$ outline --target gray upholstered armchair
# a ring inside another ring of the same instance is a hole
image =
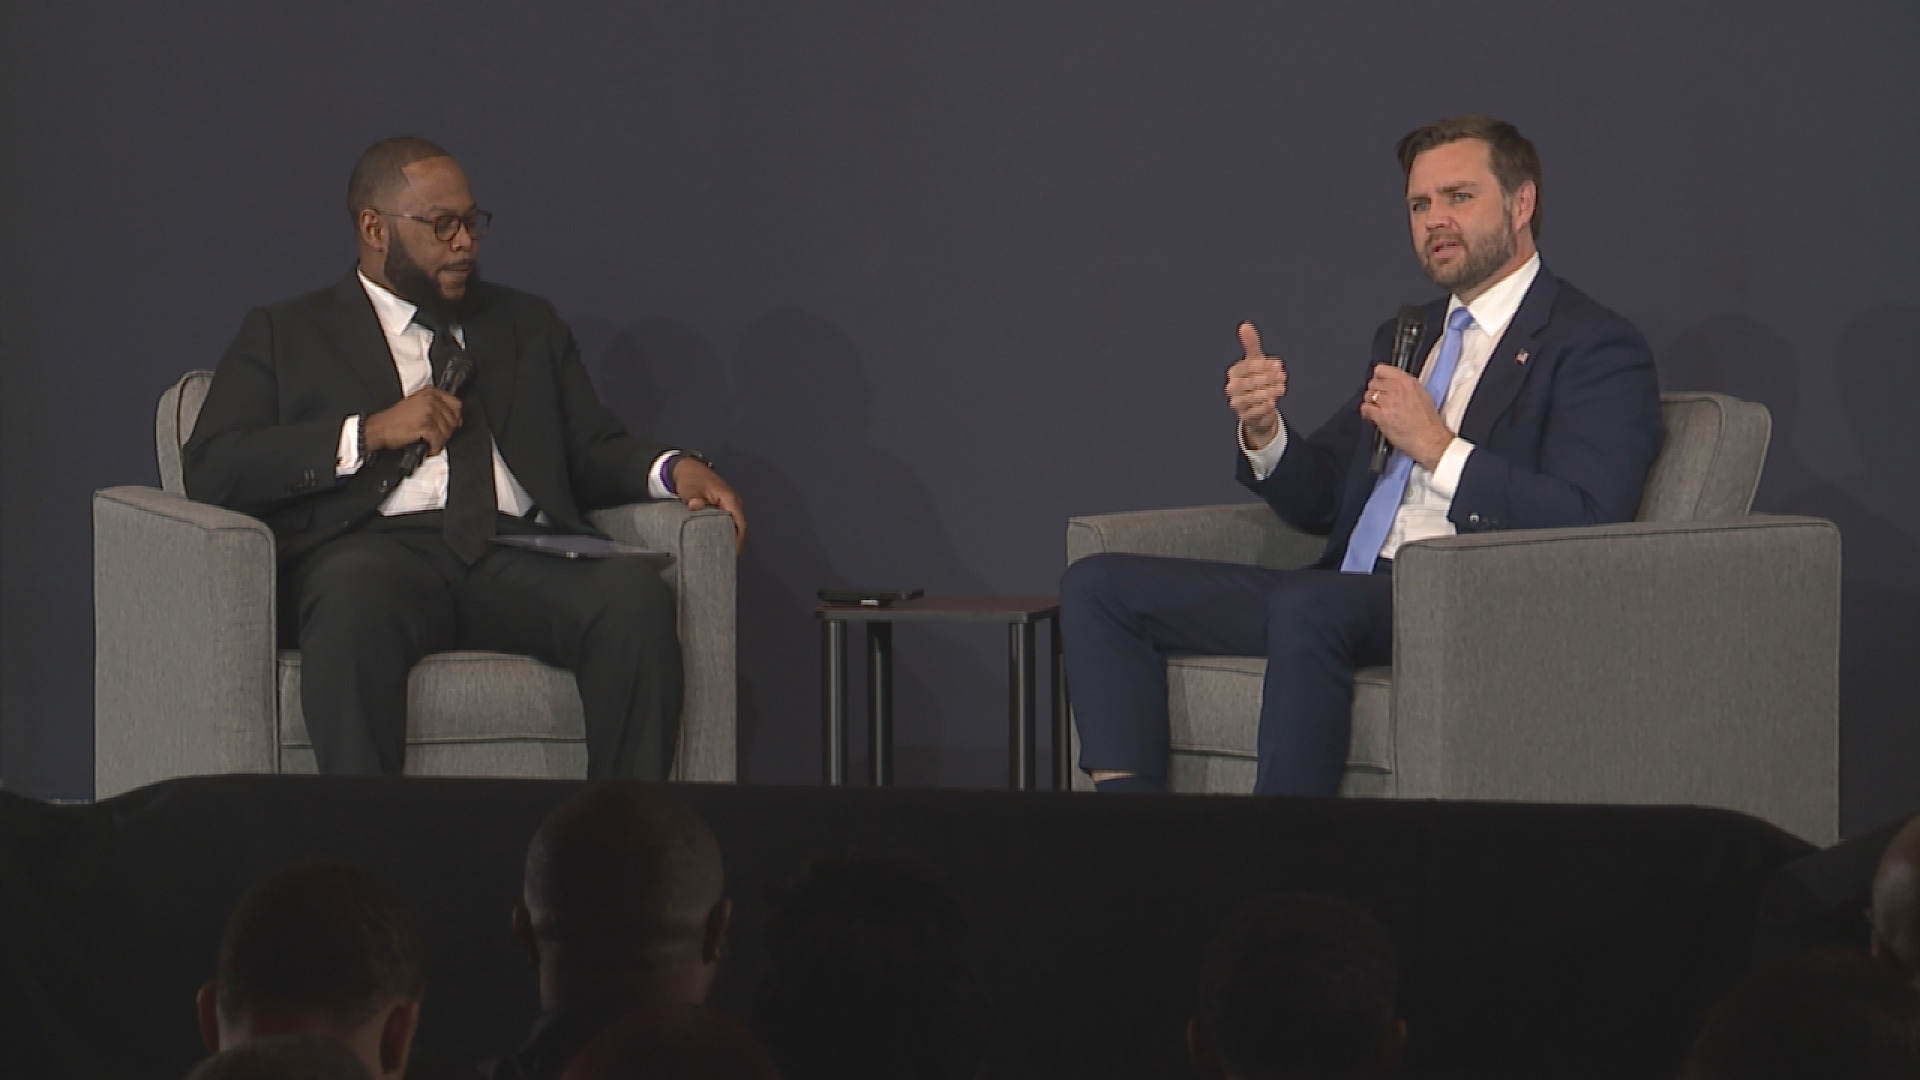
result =
[[[275,647],[276,567],[273,536],[256,518],[185,498],[179,453],[203,402],[212,373],[195,370],[161,396],[155,438],[163,489],[128,485],[94,493],[95,703],[95,795],[101,798],[166,777],[227,772],[312,772],[315,764],[300,707],[300,653]],[[427,657],[410,675],[406,770],[410,775],[585,776],[584,726],[572,674],[521,655],[454,651]],[[618,539],[675,555],[664,576],[675,591],[685,667],[685,693],[674,779],[731,782],[735,777],[735,581],[733,528],[723,510],[690,511],[671,501],[618,507],[591,514],[594,525]]]
[[[1747,515],[1765,456],[1771,421],[1765,407],[1713,393],[1664,394],[1667,441],[1653,468],[1637,522],[1599,527],[1482,533],[1417,542],[1400,549],[1395,571],[1394,665],[1359,672],[1343,795],[1573,802],[1688,803],[1744,810],[1820,844],[1836,838],[1840,542],[1837,527],[1822,519]],[[1177,657],[1169,660],[1170,784],[1182,791],[1249,792],[1255,772],[1255,733],[1265,661],[1256,657]],[[1263,503],[1074,517],[1067,528],[1067,561],[1114,550],[1292,568],[1316,561],[1325,541],[1287,528]]]

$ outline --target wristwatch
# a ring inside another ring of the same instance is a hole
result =
[[[714,462],[700,451],[685,449],[680,449],[673,452],[668,458],[661,471],[662,482],[669,492],[677,496],[677,488],[673,478],[673,470],[679,458],[686,457],[699,461],[710,468],[714,468]]]

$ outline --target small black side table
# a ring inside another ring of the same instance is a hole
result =
[[[930,596],[883,606],[823,605],[815,609],[822,626],[824,779],[831,786],[845,783],[847,671],[846,632],[848,623],[865,623],[868,654],[869,778],[874,787],[891,783],[892,718],[892,626],[898,622],[1000,622],[1009,625],[1009,711],[1010,743],[1009,785],[1018,791],[1035,788],[1035,748],[1034,623],[1043,619],[1051,620],[1051,654],[1054,781],[1057,790],[1068,790],[1070,781],[1067,727],[1069,715],[1063,673],[1058,599],[1053,596]]]

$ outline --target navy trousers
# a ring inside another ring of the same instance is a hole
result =
[[[1268,660],[1258,732],[1257,794],[1335,795],[1348,755],[1354,672],[1361,667],[1391,662],[1392,584],[1389,572],[1359,575],[1319,569],[1279,570],[1196,560],[1109,553],[1085,558],[1069,567],[1061,582],[1061,615],[1068,680],[1082,743],[1081,769],[1125,771],[1165,786],[1169,744],[1166,665],[1168,656],[1186,654],[1266,656]]]

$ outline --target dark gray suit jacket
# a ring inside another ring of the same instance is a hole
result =
[[[258,516],[273,529],[283,558],[299,555],[360,525],[375,511],[396,481],[399,450],[380,451],[353,476],[335,481],[335,461],[342,424],[349,415],[372,415],[402,398],[398,374],[379,322],[356,274],[350,271],[340,284],[250,312],[218,367],[192,436],[182,450],[189,497]],[[648,471],[666,446],[631,437],[597,397],[569,330],[546,301],[510,288],[479,281],[462,331],[476,372],[466,397],[479,396],[505,464],[559,530],[592,533],[583,515],[588,510],[649,499]]]

